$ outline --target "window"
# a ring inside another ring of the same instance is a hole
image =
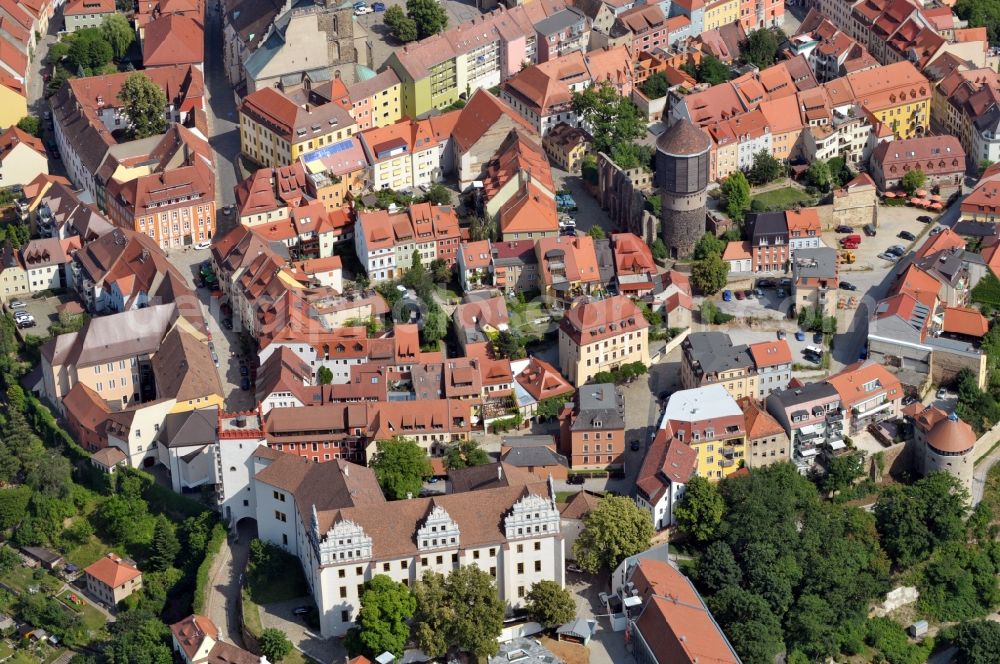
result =
[[[523,544],[517,544],[516,549],[517,553],[523,553]]]
[[[525,595],[525,587],[523,586],[518,586],[517,592],[518,596],[518,597],[523,598]]]
[[[474,552],[473,550],[473,559],[478,560],[480,557],[480,552],[479,550],[475,550]]]
[[[275,513],[275,519],[281,522],[286,522],[287,518],[285,514],[281,512],[276,510]]]
[[[346,574],[346,570],[342,569],[338,569],[338,578],[345,578]]]
[[[534,571],[537,572],[541,572],[542,570],[542,564],[540,560],[536,560],[534,563]]]
[[[518,563],[517,566],[517,573],[519,574],[523,574],[524,572],[524,563]]]
[[[340,598],[346,598],[347,596],[347,590],[346,586],[341,586],[339,589],[339,594]]]
[[[384,563],[383,566],[383,571],[385,572],[389,572],[390,570],[390,563]]]
[[[535,542],[534,545],[534,550],[536,551],[540,551],[541,549],[541,542]]]

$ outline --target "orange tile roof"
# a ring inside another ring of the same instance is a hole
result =
[[[537,357],[533,356],[529,358],[529,364],[515,377],[519,384],[538,402],[548,398],[574,392],[573,386],[552,365]]]
[[[962,307],[944,307],[943,332],[983,338],[990,328],[987,320],[978,310]]]
[[[146,26],[143,32],[142,50],[144,67],[151,67],[184,64],[201,65],[204,60],[204,46],[205,42],[203,25],[196,20],[184,15],[169,14],[155,19]]]
[[[751,247],[749,241],[730,241],[727,245],[722,257],[723,260],[728,261],[744,259],[748,259],[752,257]]]
[[[808,231],[813,231],[816,236],[819,236],[821,229],[821,223],[819,217],[817,208],[799,208],[801,209],[789,210],[785,213],[788,230],[791,237],[799,237],[791,235],[793,231],[799,231],[802,236],[808,236]]]
[[[770,436],[783,434],[785,429],[765,410],[753,399],[749,397],[743,397],[737,401],[745,416],[747,437],[749,441]]]
[[[550,233],[558,231],[558,218],[554,199],[548,197],[544,191],[533,183],[529,182],[520,187],[517,193],[500,208],[497,217],[501,234],[530,232],[539,233]]]
[[[458,118],[453,127],[452,135],[460,152],[466,152],[492,127],[504,116],[514,123],[533,133],[535,129],[509,106],[486,90],[480,88],[474,93],[465,107],[457,112]]]
[[[903,398],[903,391],[900,382],[887,368],[880,364],[873,362],[858,362],[848,366],[841,372],[828,378],[826,382],[836,389],[844,406],[849,408],[857,403],[866,401],[884,393],[887,402]],[[866,391],[864,386],[874,381],[879,381],[874,390]]]
[[[567,281],[572,282],[593,283],[600,280],[600,276],[593,237],[584,235],[570,237],[562,236],[539,239],[536,245],[539,267],[544,283],[551,285],[554,280],[552,262],[561,263]]]
[[[84,569],[85,573],[91,576],[103,584],[111,588],[116,588],[127,582],[140,576],[141,572],[135,567],[113,553],[109,553]]]
[[[935,236],[929,237],[919,249],[915,253],[914,264],[925,257],[946,249],[959,248],[965,247],[967,241],[950,228],[948,228]]]
[[[754,343],[748,346],[751,355],[757,367],[766,367],[784,364],[790,364],[792,360],[791,350],[786,340],[777,340]]]
[[[791,95],[772,100],[765,101],[760,104],[759,110],[763,115],[773,134],[780,134],[801,130],[803,126],[799,112],[797,99],[795,95]]]

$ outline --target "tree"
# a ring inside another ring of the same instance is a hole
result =
[[[721,256],[726,248],[726,243],[710,232],[706,232],[694,247],[693,257],[697,260],[701,260],[711,256]]]
[[[428,572],[415,584],[414,593],[416,604],[412,625],[413,638],[418,648],[433,659],[446,656],[451,644],[449,631],[453,622],[454,615],[450,603],[449,590],[444,576],[434,572]]]
[[[430,272],[434,283],[445,284],[450,281],[452,276],[452,268],[446,260],[442,259],[434,259],[430,266]]]
[[[834,492],[844,490],[864,474],[863,456],[859,451],[832,458],[828,464],[826,473],[822,479],[822,489],[827,492]]]
[[[638,168],[651,169],[655,149],[651,146],[629,142],[616,144],[612,148],[610,154],[612,161],[621,168],[627,170]]]
[[[41,124],[39,119],[34,116],[25,116],[20,119],[17,124],[17,127],[23,131],[35,137],[41,137]]]
[[[576,614],[576,605],[570,593],[557,582],[549,580],[543,580],[533,584],[526,596],[528,616],[534,621],[549,629],[565,624],[573,620]]]
[[[407,16],[415,22],[419,39],[440,33],[448,24],[448,17],[443,5],[435,0],[406,0]]]
[[[124,56],[135,39],[135,33],[124,14],[119,13],[116,13],[105,16],[100,29],[104,38],[110,45],[115,57],[120,58]]]
[[[713,594],[717,593],[727,587],[739,587],[742,583],[742,572],[729,545],[723,541],[716,541],[711,543],[699,559],[696,577],[700,585]]]
[[[401,6],[397,5],[391,5],[385,10],[383,21],[389,28],[394,37],[402,42],[406,43],[417,39],[417,26],[415,21],[407,16]]]
[[[784,172],[784,167],[767,149],[763,149],[754,154],[754,161],[752,166],[748,173],[748,180],[755,185],[759,186],[767,184],[782,176]]]
[[[926,177],[922,170],[918,168],[905,173],[901,181],[902,186],[908,195],[913,195],[915,191],[923,187],[926,181]]]
[[[583,529],[572,548],[577,561],[584,570],[596,574],[600,569],[614,570],[623,559],[647,549],[654,532],[649,514],[637,506],[633,500],[623,496],[608,496],[601,501],[598,506],[584,517]]]
[[[731,219],[739,224],[744,220],[746,211],[750,206],[750,187],[746,177],[741,171],[734,171],[725,181],[722,186],[722,192],[726,200],[726,210]]]
[[[180,550],[180,543],[176,536],[173,525],[163,515],[159,515],[156,520],[147,566],[152,571],[156,572],[165,570],[172,566]]]
[[[715,56],[710,53],[705,53],[697,69],[697,81],[703,83],[707,83],[714,86],[725,82],[729,80],[731,76],[729,67]]]
[[[588,231],[587,234],[595,240],[601,240],[606,238],[606,234],[603,228],[595,223]]]
[[[497,593],[492,575],[473,565],[456,568],[446,577],[429,571],[415,586],[416,606],[413,622],[414,639],[418,647],[431,657],[441,657],[453,649],[469,652],[482,658],[494,655],[498,650],[497,638],[502,631],[505,609]]]
[[[958,0],[954,8],[956,13],[961,19],[969,21],[969,27],[987,27],[989,40],[992,44],[1000,40],[1000,4],[994,0]]]
[[[172,664],[174,661],[171,650],[168,646],[169,630],[160,620],[141,611],[126,611],[118,615],[115,623],[110,623],[108,627],[113,637],[103,653],[109,664]]]
[[[762,597],[737,586],[728,586],[710,599],[709,603],[713,616],[722,626],[731,643],[745,664],[772,664],[775,655],[783,649],[782,624]]]
[[[417,602],[406,586],[392,580],[389,576],[378,574],[366,583],[360,599],[361,607],[356,618],[356,627],[348,631],[347,644],[349,651],[373,658],[384,652],[392,652],[397,658],[402,656],[410,633],[409,620],[414,614]]]
[[[1000,624],[992,621],[976,621],[963,623],[957,626],[951,643],[959,649],[958,664],[994,664],[1000,660]]]
[[[780,43],[774,31],[767,28],[761,28],[750,33],[741,50],[741,55],[746,62],[754,65],[760,69],[764,69],[773,65],[777,55]]]
[[[613,85],[603,80],[599,85],[591,86],[580,92],[572,92],[572,109],[577,116],[590,127],[595,151],[610,154],[615,146],[630,143],[643,136],[645,130],[636,108],[630,99],[620,95]]]
[[[283,631],[276,628],[265,628],[261,634],[258,644],[261,654],[267,657],[270,662],[280,662],[291,653],[293,646]]]
[[[643,94],[649,99],[659,99],[667,94],[669,87],[669,83],[663,72],[656,72],[644,81],[639,87]]]
[[[498,334],[494,343],[494,349],[498,357],[513,360],[522,359],[526,356],[525,341],[524,337],[516,332],[509,330],[502,330]]]
[[[691,283],[704,294],[711,295],[722,289],[727,284],[730,264],[717,255],[713,255],[703,260],[695,262],[692,266]]]
[[[423,449],[415,442],[397,436],[387,440],[378,442],[376,453],[371,464],[380,486],[388,499],[397,500],[418,495],[424,480],[432,475],[431,465]]]
[[[447,205],[451,203],[451,193],[442,183],[434,183],[429,188],[420,201],[426,203],[428,202],[434,205]]]
[[[810,164],[806,174],[807,181],[813,186],[824,191],[828,191],[832,182],[832,177],[828,163],[818,159]]]
[[[992,160],[986,159],[981,159],[978,164],[978,171],[980,176],[994,163]]]
[[[332,383],[333,379],[333,375],[332,370],[325,366],[320,366],[317,372],[317,380],[318,384],[323,385],[328,385]]]
[[[437,305],[429,309],[423,318],[423,325],[420,329],[423,345],[432,345],[437,343],[446,336],[448,327],[448,319],[446,315]]]
[[[658,237],[651,245],[651,252],[655,260],[664,261],[668,256],[666,246],[662,239]]]
[[[123,83],[118,96],[123,105],[123,112],[130,122],[130,131],[132,138],[139,139],[161,134],[166,130],[167,122],[165,115],[167,103],[166,97],[162,89],[144,74],[139,72],[129,75]]]
[[[474,440],[464,440],[459,442],[448,449],[445,460],[446,466],[449,470],[484,465],[491,462],[491,457],[483,450],[479,447],[479,443]]]
[[[683,532],[691,536],[698,542],[708,542],[713,538],[722,520],[725,507],[724,502],[716,487],[701,476],[694,476],[688,483],[683,497],[675,509],[675,517],[678,528]]]
[[[85,72],[96,70],[111,62],[113,55],[113,49],[98,28],[85,28],[75,32],[66,55],[68,69],[75,72],[81,70]]]

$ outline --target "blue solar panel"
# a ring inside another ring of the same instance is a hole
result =
[[[318,149],[305,155],[304,157],[306,161],[311,161],[328,157],[351,148],[353,142],[350,138],[343,141],[327,146]]]

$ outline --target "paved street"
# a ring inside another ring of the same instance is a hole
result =
[[[325,639],[308,627],[302,619],[293,615],[294,608],[305,605],[312,605],[310,596],[269,604],[261,608],[260,616],[263,629],[276,628],[284,632],[294,646],[318,662],[336,664],[346,660],[347,654],[341,639],[331,638]]]
[[[205,34],[205,67],[208,129],[210,144],[215,153],[216,197],[219,207],[235,203],[234,186],[239,182],[237,161],[240,149],[238,115],[232,87],[227,80],[223,64],[221,17],[216,4],[209,4]],[[226,231],[221,216],[217,221],[217,234]]]

